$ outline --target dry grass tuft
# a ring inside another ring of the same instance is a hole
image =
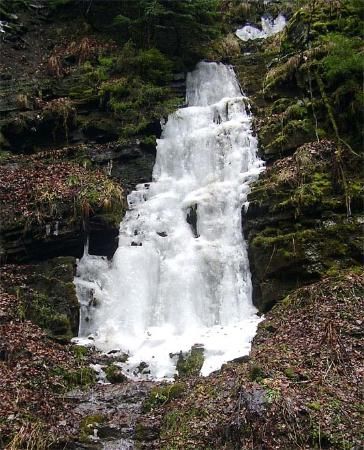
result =
[[[26,422],[14,436],[11,441],[5,449],[6,450],[18,450],[22,449],[27,450],[44,450],[50,447],[55,441],[51,440],[49,434],[44,433],[43,425],[38,422],[34,423],[30,422]]]
[[[47,70],[48,74],[55,77],[60,78],[64,75],[64,71],[62,65],[60,57],[56,55],[57,56],[51,56],[48,60],[47,66]]]

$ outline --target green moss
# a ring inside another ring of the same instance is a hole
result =
[[[149,122],[145,119],[141,119],[138,123],[134,124],[130,124],[123,127],[122,132],[125,137],[129,137],[136,136],[139,134],[143,133],[147,128],[149,124]]]
[[[304,183],[297,187],[292,194],[291,199],[292,204],[296,209],[296,213],[300,211],[301,208],[308,208],[312,207],[321,202],[324,197],[330,197],[330,194],[332,194],[332,181],[327,173],[314,173],[312,177],[310,182]]]
[[[334,11],[330,7],[328,2],[319,1],[312,10],[309,2],[302,2],[298,10],[290,20],[282,37],[280,55],[275,60],[267,75],[265,89],[267,94],[272,97],[288,86],[294,91],[296,90],[310,94],[310,110],[317,120],[316,124],[327,135],[337,134],[341,140],[345,134],[345,140],[359,149],[362,138],[362,110],[363,106],[362,83],[363,62],[361,55],[361,49],[362,43],[360,37],[363,26],[363,18],[360,8],[354,7],[352,2],[344,2],[337,6]],[[319,84],[318,78],[322,79],[322,90]],[[324,96],[328,97],[326,101],[322,101]],[[333,118],[337,125],[333,127]],[[331,111],[328,118],[327,110]]]
[[[307,108],[303,101],[299,101],[299,102],[293,104],[288,107],[285,112],[285,120],[292,120],[296,119],[301,120],[305,118],[308,114]]]
[[[0,150],[0,164],[1,164],[7,161],[12,154],[10,152],[6,151],[4,151]],[[1,142],[0,140],[0,144],[1,146]]]
[[[102,84],[99,93],[101,101],[107,101],[108,106],[116,116],[121,119],[120,137],[125,138],[132,136],[143,135],[151,122],[166,116],[175,110],[177,106],[181,101],[179,98],[173,97],[168,87],[157,86],[141,80],[137,78],[132,79],[126,78],[122,78],[115,81]]]
[[[141,139],[140,144],[145,147],[150,148],[155,148],[156,146],[156,136],[154,135],[148,135],[150,136],[146,136]]]
[[[348,182],[348,195],[353,199],[360,199],[362,202],[363,197],[364,187],[364,185],[362,181],[350,180]]]
[[[73,337],[73,334],[70,319],[66,314],[58,312],[54,308],[47,295],[40,291],[33,291],[33,294],[29,297],[25,297],[23,291],[21,294],[21,313],[23,317],[32,321],[47,331],[50,336],[64,339],[69,339]]]
[[[58,338],[67,339],[65,340],[72,339],[73,335],[71,327],[71,323],[69,317],[65,314],[56,313],[51,316],[49,320],[48,326],[52,334]]]
[[[355,38],[351,37],[349,38],[341,34],[332,34],[324,38],[331,43],[330,54],[321,60],[323,66],[325,75],[329,83],[339,80],[339,81],[344,80],[357,74],[360,78],[364,68],[363,61],[359,52],[362,44],[359,37]]]
[[[294,300],[289,294],[288,296],[284,297],[279,303],[279,305],[285,309],[290,308],[292,307]]]
[[[290,379],[292,380],[297,379],[297,375],[292,367],[289,367],[284,370],[284,372],[285,376]]]
[[[130,42],[124,45],[120,55],[115,61],[111,58],[105,59],[102,69],[118,74],[116,79],[115,75],[112,79],[105,78],[105,81],[98,86],[98,94],[101,104],[111,111],[121,121],[121,125],[119,134],[120,138],[143,135],[150,123],[163,117],[175,110],[177,105],[181,103],[181,99],[174,96],[168,85],[172,68],[172,64],[167,57],[154,48],[146,50],[139,50]]]
[[[79,345],[74,345],[72,348],[72,350],[76,358],[76,360],[81,361],[83,361],[86,357],[88,355],[89,349],[86,347]]]
[[[108,68],[112,68],[114,66],[115,62],[115,58],[111,56],[100,56],[98,59],[98,61],[100,65]]]
[[[309,408],[315,411],[320,411],[322,408],[322,406],[320,402],[318,401],[314,401],[312,402],[311,402],[307,404],[308,408]]]
[[[278,114],[282,113],[287,110],[287,109],[292,103],[292,99],[290,98],[282,97],[284,98],[280,98],[274,101],[271,107],[271,110],[273,114]]]
[[[265,376],[265,374],[263,370],[260,366],[251,366],[249,370],[249,377],[251,381],[261,381]]]
[[[104,369],[104,371],[109,382],[114,383],[119,383],[123,382],[127,380],[127,377],[122,373],[121,368],[114,364],[108,364]]]
[[[147,412],[155,408],[166,404],[172,400],[181,397],[186,388],[184,383],[177,382],[162,386],[157,386],[152,389],[148,397],[145,401],[143,405],[143,411]]]
[[[64,390],[67,391],[77,387],[85,388],[95,383],[96,381],[96,376],[95,371],[88,367],[81,367],[75,370],[68,370],[64,368],[59,367],[53,370],[54,375],[59,376]]]
[[[273,265],[278,263],[277,257],[294,260],[301,259],[310,261],[310,259],[320,261],[324,268],[329,269],[339,269],[338,263],[342,268],[347,264],[353,264],[353,245],[356,249],[356,243],[355,239],[361,235],[360,225],[353,221],[340,220],[330,223],[330,227],[323,224],[322,228],[310,229],[311,228],[284,233],[278,229],[266,229],[256,235],[253,239],[251,244],[253,248],[268,250],[271,254],[274,247],[274,251],[270,258]],[[358,256],[360,251],[358,246]]]
[[[104,423],[105,422],[105,418],[104,416],[100,414],[95,414],[97,415],[90,415],[83,418],[80,425],[80,431],[79,438],[81,442],[89,442],[90,440],[90,436],[93,436],[94,433],[93,430]]]
[[[191,351],[184,355],[181,351],[177,363],[176,368],[178,372],[178,376],[181,377],[194,376],[199,375],[201,369],[203,365],[204,359],[204,351],[203,347],[193,346]]]
[[[277,152],[286,152],[289,150],[294,149],[315,138],[315,131],[312,123],[310,119],[304,118],[306,119],[290,119],[282,128],[281,124],[277,124],[277,135],[270,143],[265,146],[265,152],[269,154]]]
[[[280,399],[281,397],[281,393],[279,389],[266,389],[265,395],[267,403],[273,403]]]
[[[252,242],[253,245],[258,247],[269,248],[275,245],[282,245],[286,247],[288,243],[289,245],[294,240],[297,242],[308,239],[310,239],[315,236],[315,231],[307,229],[300,232],[293,232],[285,234],[283,233],[279,234],[279,230],[269,229],[263,231],[254,238]],[[272,236],[272,232],[274,235]]]

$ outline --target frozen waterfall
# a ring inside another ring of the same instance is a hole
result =
[[[286,25],[286,21],[285,17],[280,13],[275,19],[273,19],[262,17],[261,20],[261,30],[255,27],[250,25],[246,25],[243,27],[236,30],[236,36],[240,39],[244,41],[259,39],[264,39],[280,32],[284,29]]]
[[[251,282],[246,246],[242,233],[241,208],[246,202],[250,182],[255,179],[263,168],[263,163],[257,156],[257,142],[252,133],[251,122],[246,99],[242,94],[232,68],[222,64],[201,62],[187,78],[187,107],[179,109],[169,117],[157,146],[157,155],[153,173],[153,182],[137,186],[128,198],[130,208],[120,226],[119,246],[111,262],[104,258],[85,254],[78,264],[76,284],[81,305],[80,336],[93,335],[95,344],[101,350],[119,349],[131,355],[123,367],[131,372],[142,361],[148,364],[151,376],[155,378],[172,377],[175,371],[176,353],[189,350],[193,344],[202,344],[205,350],[205,360],[202,370],[203,376],[219,368],[224,362],[248,353],[259,320],[251,301]]]

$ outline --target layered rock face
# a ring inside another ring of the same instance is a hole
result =
[[[250,205],[246,219],[246,229],[250,243],[249,250],[252,269],[255,276],[255,301],[261,310],[266,311],[275,303],[291,291],[302,285],[315,281],[326,275],[335,275],[341,270],[360,266],[362,258],[362,211],[359,190],[349,199],[337,188],[335,178],[331,175],[335,157],[335,143],[322,140],[319,142],[307,143],[297,149],[292,155],[277,161],[270,166],[259,182],[254,187],[250,197]],[[351,181],[353,187],[357,186],[358,180],[353,172],[354,176]]]
[[[335,11],[329,11],[328,6],[323,4],[313,11],[310,17],[305,7],[294,14],[284,32],[266,41],[249,41],[240,43],[242,55],[233,52],[230,57],[236,67],[243,89],[250,98],[256,119],[255,126],[262,158],[266,161],[267,170],[252,187],[247,213],[243,212],[244,228],[249,244],[249,253],[254,289],[254,300],[257,307],[264,313],[294,289],[328,275],[338,274],[341,269],[359,268],[363,257],[362,240],[363,207],[361,190],[362,166],[360,152],[360,133],[357,120],[341,106],[355,97],[358,86],[354,69],[350,69],[346,77],[352,77],[351,90],[342,87],[345,81],[339,78],[331,79],[327,67],[333,58],[327,45],[321,41],[321,20],[327,12],[331,16],[336,33],[343,33],[344,22],[353,24],[352,32],[355,36],[355,16],[349,7],[343,13],[343,24],[335,25]],[[340,51],[336,44],[332,44],[331,52]],[[340,99],[343,88],[347,94]],[[334,100],[328,100],[328,95],[332,95]],[[285,57],[288,47],[291,53]]]
[[[150,181],[155,157],[155,140],[161,133],[160,117],[167,111],[161,107],[156,111],[152,110],[158,102],[180,102],[185,90],[184,73],[168,75],[167,87],[152,84],[166,84],[158,71],[145,83],[137,81],[133,84],[112,71],[122,69],[125,59],[120,64],[121,69],[114,69],[120,50],[108,30],[94,31],[90,29],[77,2],[5,2],[0,11],[4,24],[0,76],[2,80],[0,91],[0,154],[1,174],[5,182],[0,189],[0,200],[4,213],[1,219],[0,259],[7,262],[28,261],[63,255],[81,257],[87,234],[93,253],[111,256],[115,250],[118,226],[125,210],[127,193],[138,183]],[[130,98],[123,113],[116,112],[115,100],[119,109],[121,85]],[[158,65],[165,63],[165,71],[170,70],[162,55],[157,51],[146,54]],[[130,58],[141,59],[133,48]]]

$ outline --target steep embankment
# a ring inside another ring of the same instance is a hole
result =
[[[250,357],[226,365],[220,372],[203,379],[188,380],[180,399],[172,400],[166,395],[161,409],[156,401],[152,416],[139,424],[139,437],[144,439],[143,431],[148,430],[149,424],[159,420],[161,424],[160,439],[154,448],[173,449],[220,449],[263,448],[269,449],[316,448],[359,448],[361,421],[360,390],[361,364],[362,360],[360,340],[362,323],[359,319],[364,288],[361,275],[348,274],[332,279],[327,279],[296,291],[268,313],[254,340]]]

